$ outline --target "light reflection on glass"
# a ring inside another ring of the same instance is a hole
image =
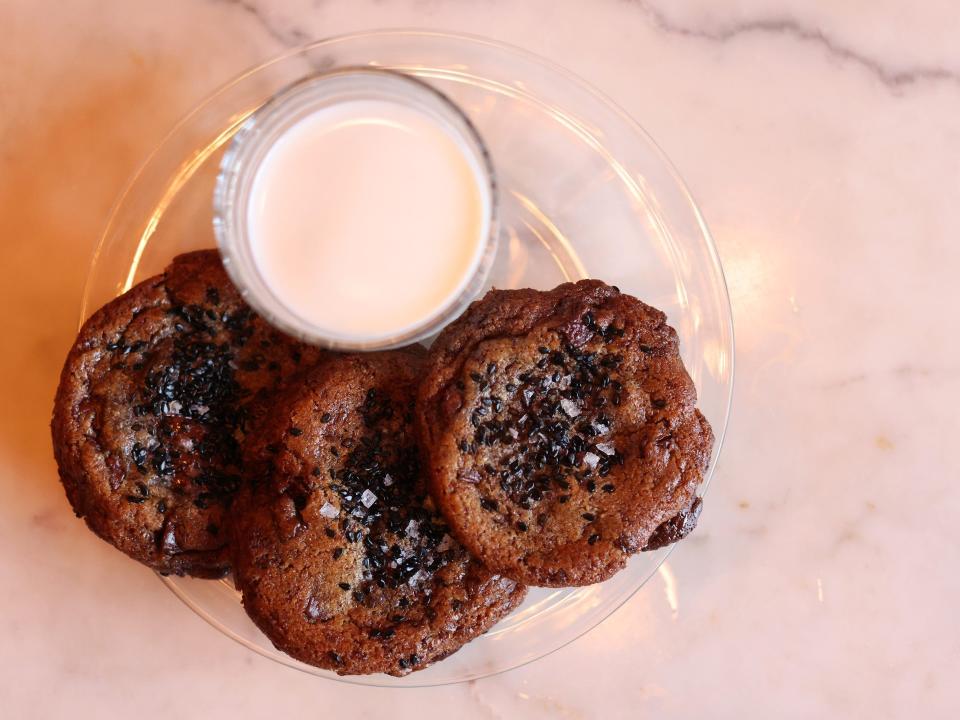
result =
[[[166,210],[183,186],[192,178],[194,174],[205,162],[212,155],[231,139],[241,125],[254,110],[254,109],[232,116],[230,124],[215,137],[213,141],[196,153],[178,169],[147,222],[138,242],[125,282],[120,289],[121,293],[128,291],[134,284],[140,262],[149,242]]]
[[[575,280],[588,277],[586,270],[568,239],[546,214],[528,197],[514,190],[512,193],[526,210],[550,232],[554,240],[563,248],[565,256],[573,266],[573,273],[569,273],[562,260],[553,249],[551,243],[541,235],[528,223],[524,223],[527,227],[550,252],[554,257],[557,263],[563,270],[566,279]]]
[[[674,620],[678,617],[678,595],[676,579],[674,574],[668,562],[664,562],[658,569],[658,573],[661,577],[664,583],[664,593],[667,603],[671,610],[671,615]]]

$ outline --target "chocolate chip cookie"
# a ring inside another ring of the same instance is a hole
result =
[[[548,293],[531,290],[491,291],[442,332],[431,349],[429,365],[419,391],[417,421],[433,495],[456,538],[492,570],[530,585],[553,586],[585,585],[605,580],[623,567],[631,554],[677,541],[692,530],[702,506],[696,494],[706,472],[713,442],[712,429],[696,407],[696,390],[679,356],[678,338],[662,312],[597,280],[563,284]]]
[[[415,393],[426,352],[418,347],[389,352],[340,356],[319,366],[275,402],[258,435],[247,448],[250,482],[237,500],[233,546],[235,579],[248,614],[279,649],[305,662],[343,674],[384,673],[401,676],[451,654],[468,641],[486,631],[523,601],[524,586],[486,570],[452,537],[427,492],[413,430]]]
[[[217,251],[207,250],[177,256],[163,274],[144,281],[96,312],[82,328],[64,366],[56,396],[52,425],[53,444],[62,482],[74,510],[95,533],[135,559],[163,573],[218,577],[228,571],[227,525],[230,503],[241,482],[241,442],[265,397],[297,371],[316,362],[322,353],[274,330],[245,304],[225,273]]]

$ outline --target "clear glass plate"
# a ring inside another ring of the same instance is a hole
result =
[[[728,420],[733,382],[734,341],[729,299],[716,250],[698,210],[673,167],[644,131],[620,109],[566,70],[523,51],[482,39],[429,32],[387,31],[336,37],[293,50],[240,76],[214,93],[185,118],[153,153],[119,199],[93,259],[81,307],[82,318],[140,280],[161,271],[176,253],[213,245],[211,199],[220,156],[241,122],[276,91],[309,73],[341,66],[372,65],[404,71],[430,82],[458,103],[475,123],[491,151],[500,184],[501,218],[500,248],[488,284],[502,288],[550,288],[564,281],[596,276],[664,310],[680,335],[683,359],[699,390],[699,405],[718,435],[708,475],[713,473]],[[276,650],[246,616],[231,582],[164,577],[163,582],[187,605],[217,629],[264,656],[312,674],[358,684],[398,686],[425,686],[470,680],[514,668],[556,650],[598,625],[643,585],[665,559],[669,549],[636,555],[624,570],[606,583],[578,589],[532,589],[525,604],[481,638],[434,666],[400,679],[381,675],[344,677],[300,663]]]

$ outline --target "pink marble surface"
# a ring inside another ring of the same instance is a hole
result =
[[[4,0],[0,10],[0,233],[6,252],[0,294],[4,341],[0,362],[0,532],[6,556],[0,564],[0,713],[4,717],[448,717],[480,718],[761,717],[956,717],[960,665],[958,516],[960,467],[954,447],[960,370],[957,328],[960,213],[960,54],[953,2],[847,4],[785,0],[634,2],[396,0],[348,2],[189,0],[162,2]],[[112,202],[133,170],[173,123],[220,82],[292,44],[344,31],[415,25],[479,33],[527,47],[567,66],[609,93],[644,125],[679,166],[714,233],[728,274],[738,333],[738,382],[732,427],[700,528],[648,585],[596,631],[542,661],[505,675],[447,688],[399,691],[351,687],[296,673],[248,652],[195,617],[149,573],[92,536],[71,514],[56,478],[47,427],[57,373],[72,338],[87,262]]]

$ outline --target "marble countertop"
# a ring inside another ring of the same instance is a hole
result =
[[[531,718],[956,717],[960,666],[959,455],[955,449],[960,381],[958,326],[960,250],[960,30],[954,3],[883,0],[869,4],[790,0],[648,2],[552,0],[358,0],[169,0],[165,2],[4,0],[0,13],[0,236],[7,253],[0,290],[4,340],[0,424],[0,689],[5,717],[394,717]],[[57,374],[73,334],[88,258],[118,190],[174,121],[219,83],[288,46],[346,31],[405,25],[472,32],[526,47],[574,70],[614,98],[642,123],[681,170],[714,233],[727,273],[737,328],[738,372],[732,423],[700,526],[641,591],[596,630],[543,660],[500,676],[442,689],[392,690],[353,687],[297,673],[247,651],[194,616],[148,572],[99,541],[72,516],[56,477],[47,426]]]

